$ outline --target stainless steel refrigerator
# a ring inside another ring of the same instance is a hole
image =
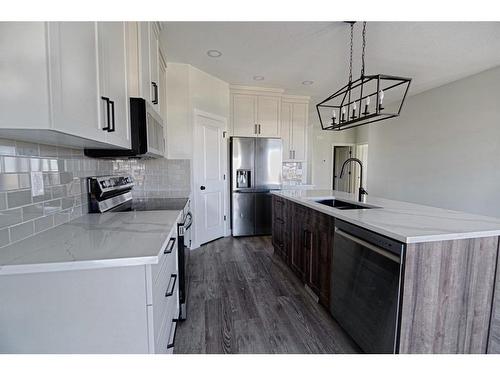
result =
[[[271,138],[233,137],[230,141],[231,167],[231,220],[233,236],[264,235],[272,233],[272,201],[270,191],[282,189],[282,139]]]

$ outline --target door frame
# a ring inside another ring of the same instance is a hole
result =
[[[218,115],[195,108],[193,111],[193,125],[192,144],[195,145],[195,140],[196,128],[201,125],[199,123],[199,118],[202,117],[222,122],[222,130],[225,135],[222,146],[222,170],[225,171],[225,181],[223,195],[223,213],[226,218],[224,228],[224,238],[230,235],[228,224],[229,222],[229,197],[228,193],[229,189],[228,183],[229,179],[228,172],[228,156],[229,136],[227,118],[222,116]],[[198,221],[196,212],[197,202],[195,190],[195,162],[197,155],[196,151],[193,147],[191,166],[191,182],[192,200],[193,222],[192,241],[191,250],[198,248],[201,245],[197,234]]]
[[[355,149],[356,143],[336,142],[335,142],[331,144],[331,159],[330,178],[331,188],[333,191],[333,186],[334,176],[333,172],[335,164],[335,147],[346,147],[344,146],[352,147],[352,151],[353,153],[352,157],[355,157],[354,152],[355,154]]]

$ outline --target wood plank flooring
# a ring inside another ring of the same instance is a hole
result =
[[[316,303],[306,291],[303,285],[281,260],[278,256],[274,255],[270,237],[255,237],[235,238],[230,237],[216,240],[190,253],[188,277],[187,320],[179,324],[175,344],[175,353],[356,353],[360,350],[343,331],[323,307]]]

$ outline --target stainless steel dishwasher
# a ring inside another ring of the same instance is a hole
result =
[[[360,227],[338,220],[335,225],[332,259],[332,267],[330,309],[332,315],[361,348],[365,353],[397,353],[397,348],[400,291],[402,282],[403,263],[402,261],[406,245]]]

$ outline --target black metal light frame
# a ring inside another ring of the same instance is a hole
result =
[[[327,98],[315,106],[316,107],[322,129],[327,130],[341,131],[370,123],[372,123],[399,116],[403,105],[411,82],[411,78],[402,77],[379,74],[377,75],[365,75],[356,80],[349,83]],[[379,97],[381,89],[385,92],[403,85],[404,93],[398,108],[397,112],[387,112],[381,107]],[[321,113],[320,108],[338,109],[339,117],[335,122],[329,115],[326,125]],[[372,113],[363,112],[362,102],[369,97],[375,98],[375,111]],[[363,92],[365,85],[376,79],[376,92],[371,92],[367,94]],[[352,90],[359,88],[360,93],[359,97],[355,99],[351,97]],[[343,122],[340,113],[342,108],[347,109],[347,118]],[[353,103],[357,104],[356,116],[352,119]],[[338,100],[342,96],[342,101],[338,105],[333,104]],[[387,86],[383,88],[383,82],[389,82]]]

